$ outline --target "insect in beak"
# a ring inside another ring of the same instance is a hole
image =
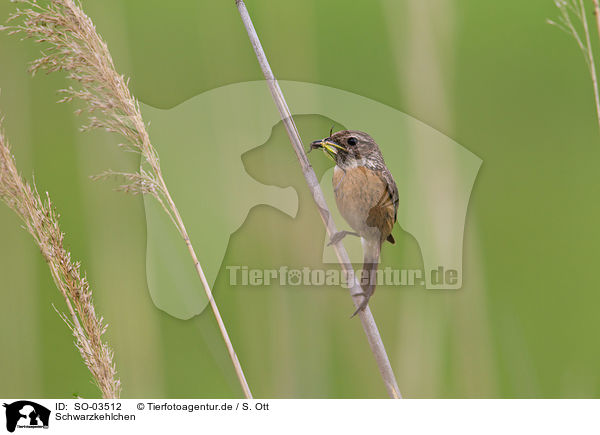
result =
[[[346,149],[335,142],[334,142],[329,139],[323,139],[312,142],[310,146],[310,150],[317,149],[322,149],[331,158],[335,161],[335,155],[338,154],[338,150],[342,150],[345,151]]]

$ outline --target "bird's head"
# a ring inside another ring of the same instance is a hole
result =
[[[312,142],[310,148],[313,149],[322,149],[340,168],[344,169],[359,166],[374,166],[383,160],[378,146],[371,136],[365,132],[354,130],[342,130],[330,135],[329,137]]]

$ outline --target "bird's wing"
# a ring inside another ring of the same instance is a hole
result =
[[[369,214],[366,221],[367,225],[371,227],[376,227],[380,229],[383,239],[388,239],[391,243],[395,242],[391,234],[394,223],[396,222],[398,205],[399,200],[397,187],[390,172],[386,169],[371,172],[379,181],[381,196],[375,205],[369,210]]]
[[[397,186],[389,170],[385,167],[379,174],[386,186],[387,192],[389,196],[389,201],[391,201],[393,205],[394,209],[394,222],[398,221],[397,220],[397,213],[399,202],[399,195]]]

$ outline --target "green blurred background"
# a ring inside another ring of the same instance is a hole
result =
[[[520,398],[599,397],[600,327],[597,261],[600,211],[598,170],[600,143],[587,68],[573,40],[545,21],[558,15],[551,0],[520,1],[430,0],[268,2],[249,0],[247,4],[276,76],[281,79],[319,83],[368,97],[404,112],[443,132],[484,160],[471,199],[465,230],[462,290],[428,291],[422,288],[380,289],[371,304],[404,396],[412,398]],[[150,300],[145,273],[146,226],[142,199],[112,192],[110,184],[89,181],[88,176],[106,169],[136,169],[137,157],[116,150],[117,138],[99,133],[82,135],[71,105],[56,105],[56,90],[67,85],[61,74],[31,78],[24,70],[41,48],[0,33],[0,106],[19,167],[28,178],[33,173],[40,191],[49,191],[60,214],[69,249],[82,262],[94,290],[96,307],[110,325],[106,338],[114,349],[124,397],[238,397],[242,395],[213,318],[209,311],[185,322],[158,310]],[[253,393],[258,397],[344,398],[385,397],[385,390],[358,320],[348,320],[352,307],[346,289],[272,287],[246,289],[228,286],[228,270],[221,268],[214,291]],[[166,110],[212,88],[262,77],[233,1],[88,0],[81,2],[109,46],[119,71],[130,77],[132,92],[145,104]],[[99,397],[64,325],[51,306],[64,304],[33,241],[4,204],[0,208],[0,388],[1,397]],[[323,228],[297,167],[276,165],[279,157],[293,161],[280,124],[264,148],[241,157],[252,176],[270,173],[270,183],[296,187],[300,200],[295,220],[268,206],[255,207],[242,227],[231,237],[224,263],[262,267],[285,263],[298,267],[319,265]],[[385,261],[421,265],[419,249],[413,237],[396,229],[398,245],[385,251]],[[297,122],[305,140],[322,137],[332,122],[321,117],[302,116]],[[297,232],[298,225],[316,232],[314,243]],[[311,158],[320,174],[329,166],[324,159]],[[0,16],[5,18],[15,5],[1,1]],[[266,225],[272,236],[262,237]]]

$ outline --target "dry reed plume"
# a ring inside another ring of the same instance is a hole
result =
[[[35,186],[28,185],[19,174],[8,144],[0,128],[0,198],[19,216],[34,239],[47,263],[54,281],[64,298],[68,309],[68,314],[58,312],[62,319],[67,323],[75,338],[75,344],[104,398],[119,398],[121,387],[113,361],[113,350],[101,339],[107,327],[102,318],[97,316],[92,299],[92,293],[85,275],[81,271],[80,263],[72,261],[70,253],[64,248],[64,235],[60,229],[58,220],[59,216],[54,209],[47,192],[45,200],[41,198]]]
[[[593,54],[590,34],[584,2],[583,0],[554,0],[555,4],[559,11],[559,16],[557,21],[547,20],[549,24],[554,25],[566,33],[574,38],[584,57],[592,83],[598,125],[600,126],[600,96],[597,72]],[[594,14],[599,38],[600,36],[600,4],[599,0],[593,0]],[[571,18],[575,16],[575,20]],[[579,25],[575,24],[579,21]]]
[[[252,397],[250,390],[201,266],[191,243],[179,212],[170,194],[161,172],[158,154],[151,143],[137,101],[130,93],[127,80],[116,72],[111,56],[105,43],[97,32],[92,21],[74,0],[49,0],[42,5],[34,0],[13,0],[26,5],[26,9],[19,9],[9,17],[10,25],[4,28],[11,34],[22,34],[48,46],[47,51],[31,64],[30,71],[34,74],[39,71],[51,72],[65,71],[68,78],[80,83],[77,89],[70,87],[61,91],[64,95],[61,103],[77,98],[86,103],[90,121],[83,129],[99,128],[119,134],[125,141],[121,146],[130,151],[138,152],[142,157],[142,168],[137,173],[127,173],[107,171],[95,178],[118,176],[126,181],[119,189],[134,194],[149,194],[156,198],[177,228],[186,245],[204,289],[226,345],[244,394],[248,398]]]

